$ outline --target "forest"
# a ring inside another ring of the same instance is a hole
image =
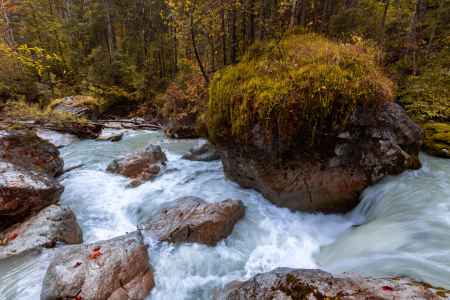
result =
[[[254,45],[272,41],[275,46],[289,34],[314,34],[318,39],[323,37],[339,44],[350,45],[364,44],[379,50],[377,59],[396,86],[396,99],[416,121],[447,120],[450,95],[450,6],[447,0],[380,0],[228,0],[164,0],[1,0],[0,83],[0,101],[19,101],[36,104],[43,108],[56,99],[77,95],[91,96],[104,108],[115,105],[114,113],[124,116],[144,114],[150,109],[162,110],[164,116],[185,114],[194,115],[202,111],[208,103],[208,85],[215,75],[228,66],[239,63]]]

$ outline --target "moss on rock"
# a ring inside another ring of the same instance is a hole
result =
[[[289,141],[293,133],[305,122],[309,124],[312,131],[325,119],[332,119],[335,123],[339,120],[345,123],[349,115],[358,105],[377,110],[387,101],[393,101],[395,85],[383,72],[378,65],[379,53],[375,48],[363,43],[353,45],[336,43],[316,34],[297,35],[291,34],[283,39],[278,45],[273,41],[253,45],[239,64],[228,67],[217,73],[211,83],[210,88],[208,109],[200,120],[199,129],[207,134],[215,142],[222,142],[231,138],[241,140],[247,139],[254,124],[260,120],[263,125],[263,131],[269,135],[274,126],[278,126],[277,131],[281,134],[280,138]]]
[[[423,144],[421,148],[422,151],[430,155],[445,158],[450,158],[450,125],[443,123],[439,123],[430,122],[420,125],[425,131],[425,139]]]

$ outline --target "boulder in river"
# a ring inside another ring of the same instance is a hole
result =
[[[17,256],[41,247],[47,247],[56,241],[62,242],[68,245],[83,243],[83,234],[75,215],[67,206],[51,205],[38,212],[31,214],[26,220],[11,227],[0,233],[0,260]]]
[[[49,205],[58,203],[63,192],[64,188],[56,179],[39,169],[28,161],[17,155],[1,150],[0,153],[0,231],[7,224],[11,225],[17,222],[22,216],[34,211],[39,210]]]
[[[78,141],[78,139],[76,135],[67,133],[61,133],[51,130],[47,130],[43,129],[37,131],[37,136],[53,144],[55,147],[60,148],[72,145],[74,142]]]
[[[233,201],[229,200],[217,203],[206,203],[201,199],[194,197],[184,197],[176,200],[166,206],[159,212],[151,217],[146,221],[138,225],[138,229],[144,230],[150,237],[171,243],[196,243],[205,244],[209,246],[215,246],[217,242],[229,236],[233,229],[236,222],[244,216],[244,206],[241,200],[237,200]]]
[[[4,130],[0,132],[0,144],[4,150],[8,153],[14,154],[29,162],[37,167],[51,176],[63,171],[64,165],[64,161],[59,156],[60,154],[57,148],[51,143],[39,137],[33,132],[25,130]]]
[[[77,298],[85,300],[116,300],[129,299],[137,300],[147,298],[155,284],[149,260],[147,249],[144,244],[142,236],[139,230],[131,233],[108,240],[83,245],[67,246],[58,253],[52,261],[45,275],[40,297],[41,300],[67,299],[73,299]]]
[[[107,171],[135,179],[130,186],[138,186],[144,181],[153,180],[159,172],[161,167],[167,159],[165,154],[158,145],[149,144],[145,147],[119,156],[107,167]]]
[[[185,159],[193,161],[203,161],[207,162],[211,161],[218,160],[221,158],[220,154],[220,150],[217,148],[211,143],[205,139],[199,139],[195,145],[184,155],[183,155],[182,159]]]
[[[104,132],[106,133],[102,133],[97,139],[96,137],[96,141],[105,141],[116,142],[121,140],[123,136],[123,132]]]
[[[386,279],[364,276],[354,273],[345,273],[341,275],[335,275],[316,269],[302,269],[278,268],[270,272],[258,275],[248,281],[242,282],[232,282],[225,285],[225,287],[214,295],[213,300],[239,300],[250,299],[261,300],[272,299],[283,300],[306,299],[314,300],[325,299],[338,299],[342,300],[347,299],[359,300],[374,299],[386,300],[395,299],[425,299],[429,300],[450,299],[446,294],[450,292],[441,288],[433,288],[428,285],[417,283],[409,279],[398,278],[392,279]]]
[[[335,123],[331,120],[317,126],[313,135],[310,124],[306,121],[300,123],[289,143],[280,143],[276,125],[272,131],[273,135],[271,141],[266,137],[260,123],[255,124],[250,136],[245,141],[222,144],[223,153],[222,159],[225,176],[244,187],[257,190],[268,200],[280,207],[287,207],[294,211],[311,212],[319,211],[325,213],[345,213],[357,205],[359,196],[363,190],[389,174],[398,174],[408,169],[419,169],[421,165],[418,153],[424,137],[423,130],[407,116],[402,108],[394,103],[388,102],[383,105],[380,113],[360,107],[351,113],[345,126],[339,125],[340,121]]]

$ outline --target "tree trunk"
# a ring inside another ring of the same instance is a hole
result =
[[[247,37],[247,44],[250,45],[254,42],[255,36],[255,13],[254,15],[255,7],[255,0],[250,0],[250,3],[248,17],[248,24],[247,28],[248,32]]]
[[[292,13],[292,17],[290,22],[290,26],[292,27],[300,25],[301,21],[302,7],[302,0],[295,0],[293,4]]]
[[[378,45],[381,45],[382,37],[384,29],[386,17],[389,6],[389,4],[390,0],[387,0],[386,3],[380,26],[378,38]]]
[[[426,59],[428,59],[428,55],[429,55],[432,43],[435,36],[436,28],[437,28],[437,24],[440,18],[441,13],[444,3],[445,0],[441,0],[440,7],[439,5],[439,10],[437,15],[436,18],[432,31],[428,45],[426,53]]]
[[[309,0],[303,0],[301,19],[301,24],[304,26],[308,25],[307,24],[307,18],[308,12]]]
[[[193,6],[193,10],[191,14],[191,20],[190,25],[191,37],[195,55],[203,76],[206,82],[206,84],[209,84],[209,80],[205,72],[198,53],[195,41],[194,30],[193,18],[195,11],[196,1],[194,1]]]
[[[237,18],[236,4],[237,0],[234,0],[233,6],[232,19],[232,36],[231,55],[231,60],[234,65],[236,63],[237,55],[237,30],[236,26]]]
[[[107,0],[103,0],[104,10],[105,8],[105,13],[107,21],[107,28],[108,46],[110,54],[110,61],[112,66],[114,67],[115,65],[115,31],[113,26],[109,9],[109,6]]]
[[[258,36],[258,40],[262,41],[264,38],[265,30],[266,16],[266,12],[267,0],[261,0],[260,6],[259,19]]]
[[[221,22],[222,40],[222,47],[223,63],[223,67],[225,67],[227,63],[226,60],[226,39],[225,24],[225,20],[224,11],[225,9],[223,0],[221,0],[221,14],[220,12]]]

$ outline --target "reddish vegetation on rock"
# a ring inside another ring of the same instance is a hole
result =
[[[215,246],[217,242],[229,236],[233,229],[236,222],[244,216],[244,206],[241,200],[230,201],[228,200],[217,203],[206,203],[201,199],[194,197],[184,197],[176,200],[159,212],[151,217],[146,221],[138,225],[138,229],[144,229],[149,236],[153,238],[171,243],[196,243],[205,244],[209,246]]]

